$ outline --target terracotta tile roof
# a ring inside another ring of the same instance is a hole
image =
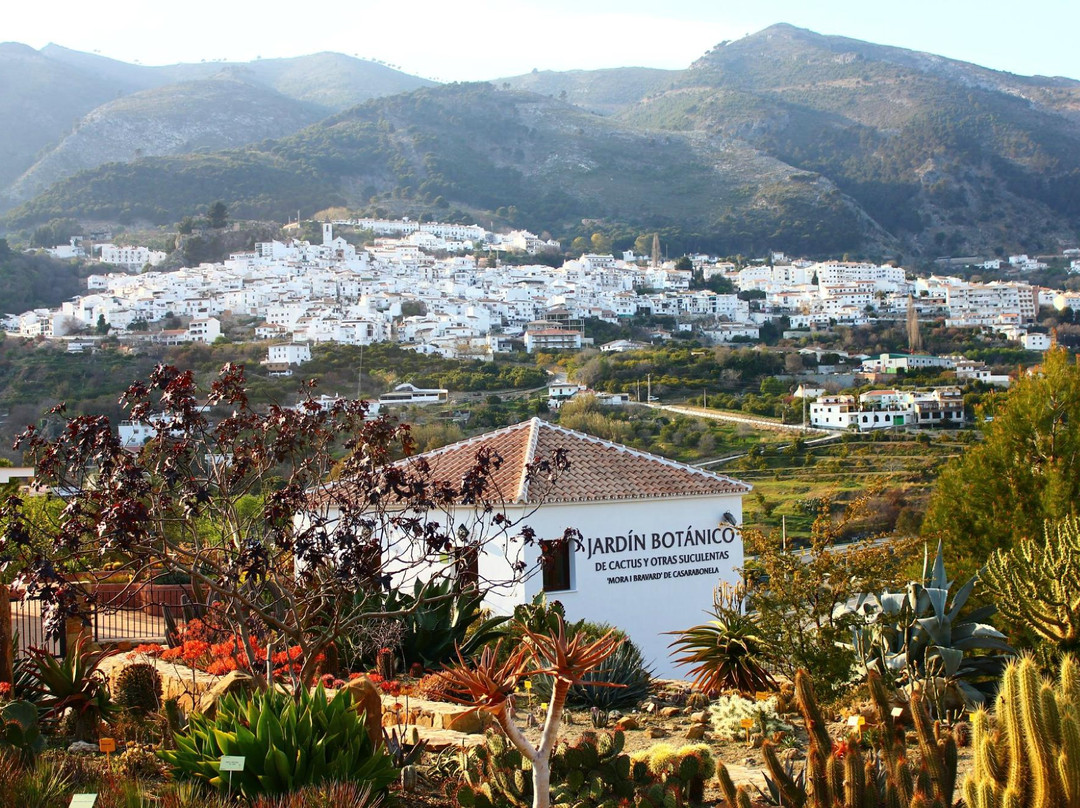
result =
[[[747,493],[753,488],[746,483],[549,423],[538,418],[465,440],[421,455],[430,465],[433,479],[457,482],[475,463],[477,450],[483,447],[496,451],[502,459],[502,466],[491,476],[498,494],[495,498],[505,503],[577,502],[660,498]],[[551,459],[556,450],[563,450],[570,467],[557,473],[554,482],[538,474],[529,479],[527,472],[528,464]],[[418,458],[399,461],[408,464]]]

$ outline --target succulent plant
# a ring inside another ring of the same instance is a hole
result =
[[[893,685],[911,691],[919,689],[933,697],[927,705],[940,716],[945,715],[947,696],[955,692],[969,709],[981,705],[993,690],[1009,656],[1015,653],[1002,633],[985,622],[997,610],[993,604],[961,614],[979,578],[974,576],[949,599],[950,582],[946,576],[940,542],[932,567],[925,554],[922,580],[909,583],[906,592],[884,592],[878,595],[862,595],[854,608],[863,618],[863,624],[854,629],[855,647],[867,669],[879,672]],[[989,652],[978,656],[968,655],[972,651]]]
[[[701,691],[736,689],[744,694],[771,689],[776,685],[765,665],[763,650],[766,642],[759,631],[757,622],[752,616],[740,613],[737,609],[723,608],[715,606],[713,619],[706,623],[675,633],[676,639],[669,645],[682,655],[676,660],[677,664],[689,666],[694,687]]]
[[[158,710],[161,706],[162,688],[161,677],[154,665],[147,663],[135,663],[123,667],[117,676],[114,688],[114,699],[119,707],[138,714],[147,715]]]
[[[342,689],[330,700],[320,685],[313,693],[301,688],[296,697],[273,689],[248,696],[225,695],[219,702],[213,719],[197,713],[191,716],[186,732],[176,736],[177,749],[160,751],[159,756],[172,766],[178,778],[198,779],[221,792],[229,790],[229,779],[218,770],[222,755],[244,756],[245,770],[232,774],[231,789],[248,797],[286,792],[311,784],[335,780],[368,783],[379,792],[399,776],[383,745],[374,746],[365,728],[363,715],[354,708],[349,691]]]
[[[1080,804],[1080,667],[1072,656],[1062,657],[1059,680],[1052,685],[1041,677],[1034,661],[1029,656],[1010,664],[1003,675],[1001,690],[996,701],[994,727],[986,710],[977,710],[972,719],[975,766],[964,783],[963,792],[968,808],[995,808],[1012,805],[1030,805],[1042,808],[1065,808]]]

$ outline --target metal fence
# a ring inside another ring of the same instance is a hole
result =
[[[102,644],[131,643],[165,643],[170,621],[175,626],[183,626],[185,610],[192,610],[190,593],[181,587],[148,585],[137,586],[104,584],[98,588],[94,602],[90,608],[88,618],[94,641]],[[44,629],[41,600],[24,597],[11,600],[12,627],[19,639],[15,655],[24,656],[29,648],[39,648],[61,657],[66,655],[65,636],[49,639]]]

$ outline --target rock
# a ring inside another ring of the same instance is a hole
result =
[[[752,747],[756,749],[761,748],[765,740],[763,735],[759,733],[753,735],[751,739],[751,743]]]
[[[743,760],[743,765],[749,767],[753,767],[757,765],[757,760],[753,757],[748,757]]]
[[[661,727],[650,727],[645,731],[648,738],[663,738],[669,735],[669,731]]]
[[[467,734],[483,734],[485,727],[485,723],[482,711],[475,709],[470,709],[457,712],[443,713],[441,728]]]
[[[374,746],[378,746],[382,740],[382,700],[380,690],[365,676],[361,676],[348,682],[343,689],[351,695],[355,709],[364,713],[367,732]]]
[[[674,716],[679,714],[680,708],[672,706],[668,706],[660,709],[659,713],[661,717],[668,718],[674,717]]]
[[[694,724],[690,726],[685,736],[686,740],[702,740],[704,737],[706,728],[704,724]]]
[[[703,711],[695,712],[690,715],[691,723],[696,724],[703,724],[707,723],[707,713]]]
[[[255,687],[255,680],[248,674],[238,670],[234,670],[221,677],[202,693],[195,711],[210,717],[214,716],[218,702],[227,694],[243,694],[251,692]]]
[[[80,741],[75,741],[66,749],[70,753],[96,753],[100,750],[98,744]]]
[[[615,723],[614,728],[620,731],[638,730],[640,728],[637,719],[632,716],[627,716],[620,719]]]
[[[793,747],[781,751],[780,756],[781,760],[793,762],[801,760],[805,758],[804,753],[800,749]]]

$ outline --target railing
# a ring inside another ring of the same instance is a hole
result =
[[[133,584],[125,583],[105,584],[97,585],[94,602],[90,606],[87,617],[94,641],[102,644],[131,643],[165,643],[171,620],[174,625],[182,625],[185,608],[198,608],[191,606],[191,593],[188,587],[177,585]],[[29,648],[39,648],[61,657],[66,655],[66,633],[61,630],[59,638],[48,638],[43,623],[43,605],[40,600],[26,597],[14,597],[11,601],[12,629],[18,635],[17,656],[25,656]]]

